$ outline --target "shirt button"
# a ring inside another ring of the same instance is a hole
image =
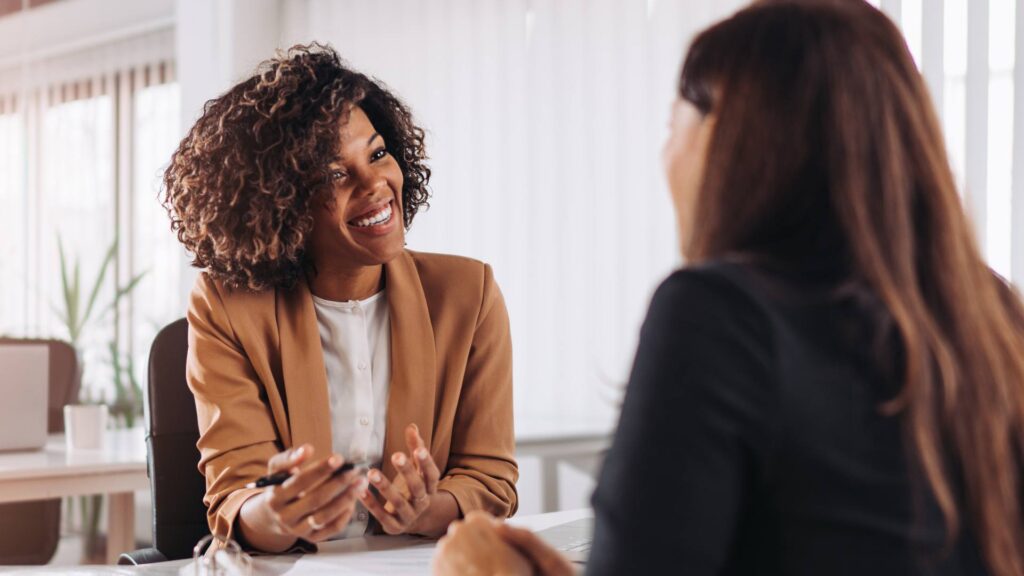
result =
[[[369,424],[369,419],[366,417],[361,417],[359,421],[360,424],[364,426],[368,426]]]
[[[358,515],[358,520],[364,523],[367,519],[367,514],[364,512],[360,512]]]
[[[359,370],[364,370],[367,368],[367,364],[364,362],[359,362],[358,366],[357,366]]]

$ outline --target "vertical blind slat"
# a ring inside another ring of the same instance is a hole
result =
[[[41,206],[44,199],[40,184],[40,134],[45,114],[49,104],[50,90],[36,89],[31,92],[31,98],[27,103],[26,111],[27,145],[27,188],[29,192],[27,200],[30,244],[30,251],[35,257],[28,259],[26,276],[30,286],[43,286],[40,270],[39,248],[42,244],[42,231]],[[31,290],[28,294],[29,305],[26,311],[26,325],[30,331],[39,331],[41,309],[45,306],[41,302],[38,290]]]
[[[944,0],[923,0],[922,19],[922,72],[927,82],[937,115],[941,116],[944,109],[944,93],[945,75],[944,52],[944,21],[945,7]]]
[[[1013,282],[1019,287],[1024,286],[1024,4],[1018,1],[1015,18],[1014,104],[1014,119],[1012,187],[1011,256],[1011,271]]]
[[[966,82],[966,133],[965,168],[967,205],[974,222],[978,243],[986,254],[987,190],[989,88],[990,75],[988,30],[989,26],[989,0],[969,0],[968,5],[967,67]]]
[[[119,73],[116,81],[117,91],[115,100],[115,139],[114,152],[117,169],[115,175],[115,204],[116,215],[115,224],[118,236],[122,238],[131,238],[130,226],[132,211],[132,152],[134,144],[133,132],[134,118],[132,102],[135,91],[143,87],[146,78],[145,69],[140,66]],[[121,301],[115,313],[115,338],[119,346],[119,352],[124,352],[131,339],[131,314],[130,310],[131,296]],[[118,256],[115,262],[115,277],[118,285],[126,285],[132,273],[132,242],[118,242]]]

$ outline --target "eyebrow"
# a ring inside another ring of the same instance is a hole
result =
[[[366,146],[370,146],[376,138],[377,139],[381,135],[377,132],[375,132],[367,141]],[[344,160],[340,156],[336,162],[340,162]]]

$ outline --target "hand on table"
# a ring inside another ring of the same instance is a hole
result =
[[[514,527],[504,522],[498,522],[496,528],[498,535],[508,544],[515,548],[531,562],[537,573],[546,576],[572,576],[575,572],[572,563],[560,552],[546,543],[530,530]]]
[[[476,575],[533,575],[533,567],[525,556],[502,539],[497,530],[499,522],[483,512],[473,512],[468,515],[465,520],[452,523],[449,527],[447,535],[439,541],[433,562],[432,572],[435,576]]]
[[[463,521],[454,523],[449,527],[448,534],[440,540],[433,562],[433,573],[440,576],[471,574],[478,575],[500,575],[504,576],[540,574],[544,576],[571,576],[574,572],[572,565],[556,550],[550,547],[530,531],[512,527],[482,512],[472,512]]]
[[[354,512],[356,500],[361,493],[367,492],[367,480],[361,476],[359,470],[351,470],[337,476],[331,476],[345,461],[340,455],[334,454],[312,461],[314,448],[307,444],[298,448],[278,453],[268,463],[268,474],[291,470],[292,476],[282,484],[271,487],[253,499],[262,517],[269,520],[269,526],[263,526],[264,530],[276,535],[302,539],[312,542],[320,542],[344,529]],[[251,534],[244,534],[248,540],[253,541]]]
[[[418,523],[427,513],[439,495],[437,489],[440,476],[440,472],[424,443],[415,424],[411,424],[404,430],[409,453],[397,452],[392,455],[391,460],[397,471],[395,478],[389,480],[378,470],[371,470],[368,474],[368,479],[378,492],[379,496],[367,491],[362,495],[361,500],[365,507],[378,520],[385,532],[392,535],[418,532]]]

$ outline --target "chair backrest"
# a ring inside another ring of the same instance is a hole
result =
[[[60,433],[64,432],[63,407],[67,404],[77,404],[81,379],[81,375],[76,351],[70,344],[62,340],[44,339],[30,339],[0,338],[0,344],[8,345],[13,344],[46,345],[49,353],[48,433]]]
[[[203,500],[205,493],[205,480],[197,468],[200,455],[196,446],[199,436],[194,397],[187,385],[185,375],[188,340],[188,323],[182,318],[164,327],[154,339],[149,356],[148,411],[149,431],[147,438],[149,472],[153,502],[153,546],[168,559],[190,558],[195,544],[209,532]]]

